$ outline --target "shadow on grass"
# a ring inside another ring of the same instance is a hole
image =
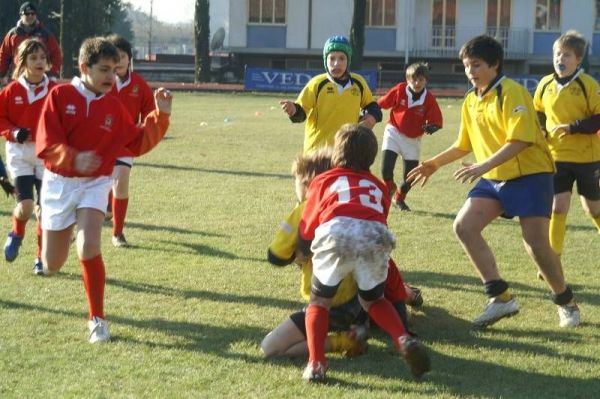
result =
[[[227,235],[197,230],[183,229],[178,227],[161,225],[154,225],[145,223],[133,222],[127,221],[127,228],[132,228],[147,231],[152,231],[169,232],[178,234],[189,235],[194,235],[210,237],[220,237],[227,238],[231,236]],[[109,224],[112,225],[112,221],[105,221]]]
[[[204,173],[229,175],[240,176],[274,178],[290,180],[292,175],[288,174],[283,174],[259,172],[229,170],[211,169],[185,166],[162,164],[156,164],[140,162],[136,162],[136,167],[144,167],[161,169],[183,171],[187,171]]]

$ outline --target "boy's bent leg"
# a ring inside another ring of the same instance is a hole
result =
[[[261,343],[261,349],[265,357],[266,358],[285,355],[288,356],[304,356],[308,353],[305,336],[291,318],[288,318],[266,335]]]
[[[496,218],[502,214],[502,209],[499,202],[493,199],[485,198],[469,198],[465,203],[459,212],[454,222],[454,231],[460,241],[463,248],[475,267],[483,283],[501,279],[493,253],[482,235],[483,229]]]
[[[58,272],[65,262],[67,258],[71,241],[73,226],[72,225],[61,231],[43,230],[42,233],[42,248],[41,255],[45,274],[52,274]]]

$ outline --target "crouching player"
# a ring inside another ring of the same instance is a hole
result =
[[[50,91],[43,108],[37,134],[36,153],[44,162],[45,170],[42,186],[42,222],[43,234],[42,257],[45,272],[49,274],[58,272],[67,259],[73,228],[77,224],[76,242],[89,309],[89,341],[93,343],[107,341],[110,337],[108,325],[104,315],[105,268],[101,253],[101,231],[111,183],[111,174],[117,157],[129,153],[136,157],[149,151],[160,142],[168,127],[172,98],[169,92],[161,88],[155,92],[156,110],[147,117],[141,127],[136,127],[124,106],[115,98],[107,95],[114,83],[119,54],[117,48],[105,38],[88,38],[81,45],[78,62],[82,78],[75,77],[70,84],[59,85]]]
[[[371,319],[391,336],[394,344],[409,365],[414,376],[418,378],[430,370],[430,361],[425,348],[408,333],[392,304],[383,296],[390,254],[395,245],[395,238],[387,228],[386,221],[390,203],[386,185],[369,172],[378,151],[377,138],[370,129],[354,124],[346,124],[336,133],[332,161],[333,169],[320,174],[311,182],[306,197],[306,203],[299,227],[299,252],[304,258],[312,255],[313,271],[310,302],[305,312],[306,331],[309,359],[302,378],[309,381],[321,381],[325,379],[327,364],[325,353],[325,341],[329,327],[329,310],[340,284],[347,275],[351,274],[357,283],[359,302]]]

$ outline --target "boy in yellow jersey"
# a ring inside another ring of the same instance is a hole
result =
[[[586,49],[586,42],[583,36],[575,31],[568,31],[557,39],[553,46],[553,62],[555,73],[544,77],[539,83],[534,96],[534,105],[547,136],[548,144],[557,169],[554,179],[554,195],[552,215],[550,223],[550,242],[556,253],[561,256],[566,229],[566,221],[571,199],[573,184],[577,181],[577,189],[583,208],[591,217],[600,234],[600,188],[598,184],[600,176],[600,138],[595,133],[600,127],[600,86],[595,78],[585,73],[580,66]]]
[[[465,43],[458,54],[465,67],[465,72],[474,87],[466,96],[461,111],[461,125],[457,140],[451,147],[416,167],[408,176],[409,181],[426,183],[431,175],[442,166],[459,159],[473,151],[477,163],[470,165],[465,164],[454,173],[455,178],[464,183],[479,180],[469,193],[468,198],[455,219],[454,230],[485,286],[485,291],[490,299],[484,311],[473,321],[474,327],[485,327],[519,312],[519,305],[511,293],[507,282],[501,278],[493,253],[482,235],[483,229],[499,216],[519,218],[525,248],[534,261],[551,290],[553,302],[557,305],[561,327],[574,327],[580,324],[580,314],[571,290],[565,283],[560,259],[551,248],[548,235],[549,219],[552,205],[554,165],[537,119],[531,97],[525,88],[502,75],[503,48],[496,40],[488,36],[478,36]]]
[[[352,56],[352,48],[346,38],[342,36],[333,36],[326,41],[323,50],[323,57],[326,73],[315,76],[306,85],[295,102],[288,100],[280,100],[281,107],[293,123],[300,123],[306,121],[305,129],[304,150],[305,154],[312,152],[321,147],[333,145],[335,134],[342,125],[348,123],[360,123],[370,128],[382,120],[382,112],[363,77],[348,71]]]

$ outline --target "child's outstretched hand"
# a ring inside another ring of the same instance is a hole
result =
[[[473,164],[465,162],[461,162],[462,167],[457,170],[454,174],[455,179],[460,181],[463,183],[469,182],[470,184],[490,170],[487,166],[477,163]]]
[[[170,114],[172,107],[172,99],[173,97],[170,91],[160,86],[154,93],[156,107],[160,112]]]
[[[421,182],[421,187],[425,185],[432,174],[436,172],[439,167],[435,162],[431,161],[425,161],[413,169],[408,173],[406,181],[412,185],[410,186],[414,186],[420,182]]]
[[[290,117],[291,117],[296,114],[297,109],[295,103],[289,100],[280,100],[279,103],[283,111]]]
[[[84,151],[79,153],[75,156],[74,165],[74,169],[81,174],[88,175],[92,173],[99,168],[102,162],[101,157],[97,155],[94,151]]]
[[[552,133],[558,132],[559,134],[559,139],[561,139],[571,134],[569,124],[558,124],[560,125],[555,125],[551,130]]]

